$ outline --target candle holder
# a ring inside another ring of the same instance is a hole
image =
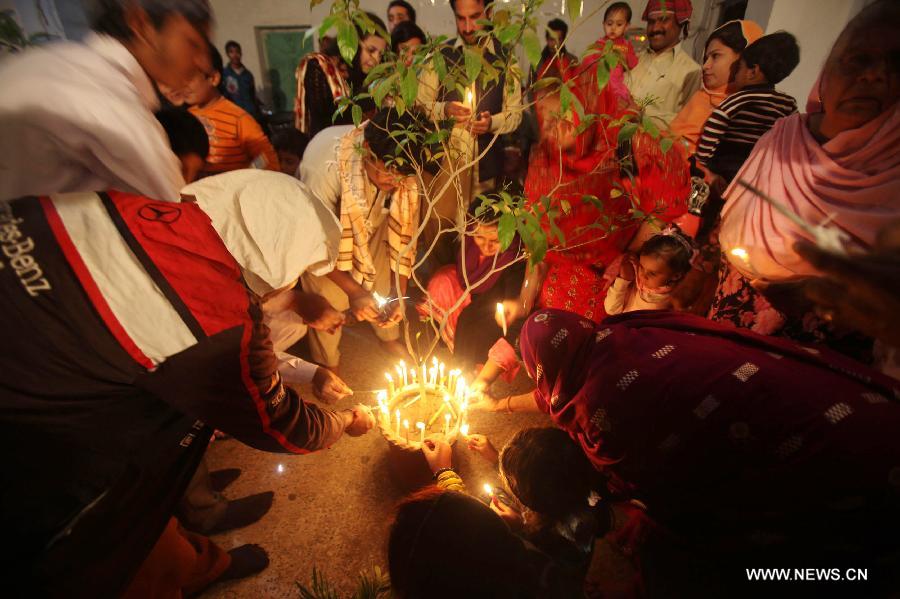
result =
[[[467,411],[469,396],[469,389],[459,370],[449,370],[435,359],[430,366],[425,363],[409,367],[402,361],[393,369],[385,374],[389,389],[378,392],[377,424],[389,447],[390,466],[401,485],[409,489],[414,489],[430,482],[431,474],[421,451],[423,438],[436,433],[443,434],[446,441],[452,446],[461,435],[460,430],[467,431]]]

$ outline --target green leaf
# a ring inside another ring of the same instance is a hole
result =
[[[511,244],[516,232],[516,217],[511,213],[507,212],[501,216],[498,225],[498,238],[500,242],[501,250],[507,250]]]
[[[362,120],[362,109],[360,105],[354,104],[352,107],[352,116],[354,125],[358,127]]]
[[[535,235],[532,240],[532,244],[530,250],[530,259],[532,264],[536,264],[542,261],[546,255],[548,247],[547,238],[542,234],[538,235]]]
[[[548,219],[550,229],[552,234],[558,239],[561,245],[565,246],[566,243],[564,234],[558,227],[553,217]]]
[[[615,188],[610,191],[610,198],[613,199],[617,198],[623,195],[623,193],[621,189],[620,189]]]
[[[562,85],[560,89],[560,108],[562,113],[565,114],[568,112],[571,105],[573,101],[574,97],[568,85]]]
[[[319,38],[324,37],[327,32],[333,27],[334,27],[338,20],[338,14],[332,14],[325,18],[317,29]]]
[[[659,137],[659,130],[653,122],[651,118],[645,115],[642,119],[642,125],[644,129],[649,135],[655,139]]]
[[[501,26],[500,28],[495,27],[494,32],[498,40],[504,45],[511,43],[516,38],[521,28],[516,24]]]
[[[558,78],[552,77],[543,77],[533,84],[531,90],[536,91],[548,87],[555,85],[559,85],[562,81]]]
[[[432,64],[439,79],[439,81],[444,81],[447,76],[447,68],[445,60],[443,54],[439,51],[434,53],[432,60]]]
[[[619,131],[617,139],[617,144],[621,144],[631,139],[637,130],[638,127],[636,123],[625,123]]]
[[[567,8],[570,16],[570,20],[574,21],[580,17],[582,9],[583,0],[567,0]]]
[[[464,58],[466,75],[469,82],[475,82],[482,69],[482,63],[483,59],[481,54],[477,51],[466,46],[464,52]]]
[[[601,90],[608,84],[611,75],[610,70],[606,62],[601,60],[597,64],[597,81],[598,89]]]
[[[385,98],[391,90],[392,85],[399,76],[396,72],[389,77],[376,84],[373,94],[373,98],[377,107],[381,107]]]
[[[418,92],[418,79],[414,69],[408,69],[404,78],[401,91],[402,96],[407,105],[412,106],[415,102]]]
[[[540,62],[541,54],[541,48],[540,41],[534,31],[529,29],[525,31],[522,41],[527,57],[532,67],[536,68]]]
[[[660,145],[661,151],[665,154],[670,150],[674,143],[674,139],[667,137],[660,140]]]
[[[341,55],[348,64],[352,64],[358,49],[358,38],[357,31],[354,25],[347,21],[341,21],[338,25],[338,45]]]

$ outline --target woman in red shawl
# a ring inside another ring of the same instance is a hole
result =
[[[579,116],[561,114],[559,94],[549,94],[538,100],[538,118],[542,141],[532,153],[525,185],[526,198],[532,206],[549,196],[551,207],[561,211],[556,225],[565,238],[564,244],[555,236],[548,222],[542,223],[550,245],[544,264],[546,272],[539,290],[538,306],[566,309],[598,322],[604,318],[603,302],[606,284],[603,278],[604,271],[633,241],[641,223],[638,212],[669,222],[686,211],[685,200],[689,192],[688,164],[678,152],[663,153],[657,140],[644,133],[635,134],[630,145],[634,182],[625,174],[617,154],[618,127],[610,127],[609,122],[626,114],[620,102],[608,85],[598,92],[595,72],[591,70],[572,74],[572,92],[582,103],[585,114],[602,115],[579,135]],[[597,198],[598,202],[585,201],[585,195]]]
[[[881,541],[894,543],[900,509],[900,383],[834,352],[805,347],[784,339],[763,336],[687,314],[658,311],[634,312],[609,318],[599,325],[575,314],[544,309],[525,322],[520,338],[521,357],[537,387],[532,401],[578,443],[596,467],[620,478],[631,492],[646,503],[652,516],[685,535],[699,535],[707,543],[720,542],[722,550],[759,547],[761,541],[784,547],[797,543],[829,550],[836,544],[882,550]]]

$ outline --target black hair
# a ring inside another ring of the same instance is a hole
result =
[[[209,43],[210,58],[213,70],[213,72],[217,72],[221,74],[224,67],[223,59],[222,56],[215,46]]]
[[[711,41],[718,39],[721,43],[729,48],[736,53],[740,54],[747,46],[747,41],[744,36],[743,27],[739,21],[733,21],[723,25],[712,32],[707,39],[705,47],[707,49]]]
[[[561,520],[585,508],[589,496],[596,486],[599,476],[581,448],[563,430],[551,427],[521,429],[503,448],[500,458],[500,466],[510,490],[522,504],[538,514],[544,520]]]
[[[417,122],[409,112],[400,115],[394,107],[386,107],[378,110],[364,129],[364,139],[374,156],[403,175],[409,176],[415,174],[415,169],[410,157],[418,164],[422,164],[422,137],[423,133]],[[405,136],[404,131],[412,134]]]
[[[800,50],[795,37],[790,33],[783,31],[779,31],[760,38],[746,48],[742,54],[741,58],[748,67],[759,66],[769,84],[774,85],[779,83],[791,74],[800,61]]]
[[[691,261],[693,257],[693,242],[674,225],[671,231],[662,232],[651,237],[643,244],[639,251],[639,256],[652,255],[663,259],[672,271],[674,280],[680,279],[691,270]]]
[[[388,565],[391,584],[395,597],[406,599],[446,599],[462,597],[488,597],[500,599],[521,599],[538,596],[535,571],[547,574],[544,564],[532,562],[529,552],[522,542],[492,510],[476,499],[463,493],[443,490],[432,486],[415,493],[400,504],[390,530],[388,545]]]
[[[396,26],[391,34],[391,48],[395,54],[399,54],[399,44],[406,42],[412,39],[420,39],[423,44],[427,42],[427,37],[420,27],[411,21],[405,21],[400,23]]]
[[[148,16],[152,24],[157,30],[162,27],[167,18],[174,16],[182,16],[195,28],[205,35],[212,21],[212,12],[207,0],[95,0],[90,27],[96,32],[108,35],[120,41],[127,41],[133,38],[133,33],[126,20],[126,11],[133,7],[143,10]]]
[[[273,135],[271,141],[276,152],[286,152],[297,156],[302,159],[306,148],[309,142],[309,137],[303,133],[291,126],[282,129],[278,129]]]
[[[224,45],[225,49],[226,55],[232,47],[236,47],[238,51],[242,53],[242,49],[241,44],[237,42],[238,41],[230,40]]]
[[[450,5],[452,10],[455,12],[456,4],[456,0],[450,0]],[[486,8],[490,2],[490,0],[480,0],[483,6]]]
[[[204,127],[197,117],[186,110],[175,108],[166,108],[154,114],[165,131],[172,151],[180,157],[190,154],[196,154],[205,161],[209,152],[209,137]]]
[[[548,22],[547,29],[560,32],[562,34],[559,39],[559,43],[563,43],[568,33],[568,26],[566,22],[561,19],[555,18]]]
[[[626,21],[629,22],[631,21],[633,15],[632,10],[630,6],[627,2],[615,2],[606,9],[603,19],[605,22],[609,16],[615,12],[622,11],[626,12]]]
[[[416,12],[410,3],[404,0],[392,0],[388,6],[388,11],[394,7],[400,7],[404,8],[407,12],[409,19],[412,23],[416,23]]]

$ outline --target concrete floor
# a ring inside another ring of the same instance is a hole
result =
[[[303,456],[264,453],[247,447],[235,440],[215,441],[208,452],[210,470],[237,466],[244,472],[226,491],[227,496],[234,498],[268,490],[276,492],[271,512],[258,522],[248,527],[214,537],[215,541],[227,549],[247,543],[257,543],[268,551],[271,563],[265,571],[251,578],[217,585],[203,594],[203,598],[298,598],[299,594],[295,580],[308,585],[314,565],[331,580],[342,596],[350,596],[356,587],[356,576],[361,571],[371,571],[374,566],[387,567],[386,552],[387,535],[395,505],[406,493],[392,480],[387,461],[388,446],[376,428],[362,438],[343,438],[329,450]],[[354,397],[345,399],[334,407],[345,408],[359,402],[375,404],[374,394],[365,390],[384,387],[383,371],[396,362],[381,350],[371,329],[363,325],[345,328],[341,375],[356,392]],[[535,414],[474,413],[470,417],[471,432],[486,434],[498,449],[518,430],[525,427],[550,424],[549,417]],[[486,482],[497,485],[495,467],[460,445],[454,452],[454,465],[472,490]],[[445,355],[440,357],[450,366],[451,360]],[[312,395],[307,391],[300,395],[309,399]]]

